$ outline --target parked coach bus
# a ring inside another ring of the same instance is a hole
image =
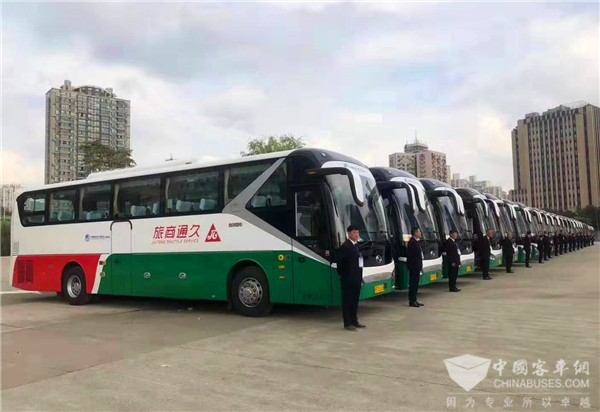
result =
[[[465,216],[465,209],[462,199],[454,189],[445,183],[435,179],[424,178],[420,179],[426,191],[427,195],[429,199],[433,204],[441,236],[444,241],[448,238],[451,230],[456,230],[461,238],[458,243],[461,255],[461,266],[459,270],[459,275],[463,275],[474,272],[473,232],[469,230]],[[444,267],[444,277],[448,277],[448,270]]]
[[[423,273],[420,279],[420,284],[425,285],[442,279],[442,272],[441,239],[436,227],[433,208],[426,195],[424,187],[416,177],[409,173],[394,168],[382,167],[376,167],[370,169],[377,182],[378,187],[382,196],[387,215],[392,244],[393,255],[396,262],[396,289],[407,289],[409,284],[409,272],[406,264],[407,258],[407,244],[411,236],[411,228],[420,228],[424,238],[420,244],[423,254]]]
[[[490,211],[488,215],[486,231],[489,229],[493,230],[496,234],[490,242],[492,250],[491,251],[490,268],[494,268],[499,266],[503,260],[502,248],[500,243],[501,237],[501,233],[507,231],[501,218],[501,213],[498,204],[495,200],[489,198],[485,195],[483,195]]]
[[[466,213],[466,218],[469,229],[474,235],[474,245],[475,267],[480,267],[480,262],[478,246],[479,239],[486,235],[487,229],[497,230],[497,226],[493,214],[494,214],[493,207],[486,202],[486,197],[479,192],[471,188],[455,188],[456,192],[460,195],[463,201]],[[499,242],[495,239],[493,239],[490,245],[493,251],[499,249],[502,254]],[[490,267],[492,267],[491,262],[490,260]]]
[[[498,198],[491,194],[485,192],[485,196],[496,203],[500,211],[500,217],[502,233],[496,233],[500,241],[506,237],[506,233],[509,233],[509,237],[513,245],[514,252],[513,257],[513,262],[516,262],[518,258],[516,243],[517,239],[517,231],[516,220],[517,218],[515,209],[503,200]],[[504,265],[504,257],[503,255],[501,265]]]
[[[383,205],[373,177],[366,166],[356,160],[334,152],[314,149],[299,150],[247,157],[236,160],[203,164],[195,162],[168,162],[157,168],[134,168],[92,174],[85,180],[54,184],[18,195],[12,225],[13,285],[24,290],[58,292],[71,304],[85,304],[96,294],[122,295],[227,301],[242,315],[259,316],[269,313],[272,303],[338,305],[340,301],[339,277],[335,268],[335,252],[347,238],[346,229],[351,223],[360,227],[360,249],[364,259],[362,299],[393,291],[393,267]]]
[[[525,263],[525,254],[524,247],[522,243],[522,240],[526,235],[528,231],[532,231],[532,218],[530,213],[528,209],[524,204],[515,202],[511,202],[505,201],[511,205],[515,211],[517,217],[516,221],[517,233],[517,252],[518,258],[514,262],[521,263]]]

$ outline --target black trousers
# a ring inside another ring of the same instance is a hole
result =
[[[538,246],[539,258],[539,263],[543,263],[542,262],[544,258],[545,252],[543,248],[539,248]]]
[[[449,290],[452,290],[456,288],[456,284],[458,275],[459,267],[457,266],[453,267],[449,264]]]
[[[556,243],[554,247],[555,257],[559,255],[559,247]]]
[[[529,250],[525,249],[525,260],[526,266],[530,266],[530,260],[531,250]]]
[[[512,253],[511,253],[506,256],[505,255],[505,260],[506,272],[508,272],[511,270],[513,261],[513,257]]]
[[[489,277],[490,257],[488,256],[483,256],[481,259],[481,265],[482,275],[485,279],[485,277]]]
[[[358,323],[357,313],[361,287],[360,283],[357,284],[342,280],[341,284],[342,300],[342,309],[344,325],[345,327],[355,325]]]
[[[550,259],[551,255],[551,247],[545,246],[544,248],[545,254],[545,258],[546,260]]]
[[[412,303],[417,301],[417,294],[419,286],[420,278],[420,271],[410,271],[409,274],[409,294],[408,292],[409,299],[409,303]]]

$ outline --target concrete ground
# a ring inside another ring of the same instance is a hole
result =
[[[482,280],[479,274],[459,279],[460,293],[448,293],[444,282],[421,288],[419,298],[427,306],[409,309],[405,291],[361,303],[358,315],[369,328],[352,333],[342,330],[340,310],[331,308],[278,306],[269,318],[245,318],[228,312],[224,303],[189,302],[107,297],[100,302],[82,307],[72,307],[47,294],[13,293],[5,270],[1,276],[1,391],[2,410],[98,411],[103,410],[151,411],[176,410],[390,410],[423,411],[467,410],[580,410],[589,404],[594,411],[599,409],[600,331],[600,245],[565,255],[529,269],[517,265],[514,275],[494,269],[491,282]],[[466,354],[492,359],[486,378],[468,393],[450,378],[443,360]],[[561,359],[567,361],[561,387],[529,388],[501,387],[504,378],[540,379],[533,363],[543,360],[544,378],[559,378],[555,365]],[[527,376],[513,372],[513,363],[524,359],[528,365]],[[567,378],[584,385],[587,378],[589,387],[565,388]],[[578,367],[589,361],[589,376],[573,364],[579,360]],[[498,370],[499,359],[506,363],[501,377]]]

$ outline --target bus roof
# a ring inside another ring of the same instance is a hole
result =
[[[322,164],[326,161],[334,159],[356,164],[368,168],[362,162],[342,154],[327,150],[315,148],[302,148],[298,149],[242,157],[209,161],[199,161],[196,159],[173,161],[166,162],[162,164],[147,166],[139,166],[128,168],[92,173],[85,179],[56,183],[25,188],[20,192],[26,192],[83,185],[91,183],[99,183],[107,181],[165,173],[230,165],[286,157],[294,153],[319,155],[318,159]]]

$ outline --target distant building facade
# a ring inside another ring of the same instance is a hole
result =
[[[93,86],[72,87],[70,80],[65,80],[64,84],[58,88],[52,88],[46,94],[45,177],[45,184],[86,178],[86,173],[81,146],[89,142],[99,142],[113,148],[130,148],[130,101],[117,98],[112,89]]]
[[[430,150],[425,143],[416,139],[411,143],[407,143],[404,147],[404,152],[393,153],[389,155],[389,166],[395,168],[409,172],[419,178],[432,178],[451,184],[450,166],[446,164],[446,154],[439,152]]]
[[[504,192],[501,186],[496,186],[492,185],[491,181],[487,180],[477,180],[476,175],[470,175],[467,179],[461,178],[460,173],[455,173],[452,177],[451,185],[454,187],[466,187],[471,188],[478,191],[482,193],[488,193],[492,194],[497,197],[505,199],[507,196],[506,192]]]
[[[2,184],[1,187],[1,206],[4,212],[8,213],[12,212],[13,205],[17,194],[21,187],[20,185],[10,184]]]
[[[530,113],[518,121],[512,132],[513,165],[515,189],[512,193],[514,200],[539,208],[557,210],[573,210],[591,205],[600,206],[600,108],[585,102],[579,102],[571,105],[561,105],[542,113]]]

